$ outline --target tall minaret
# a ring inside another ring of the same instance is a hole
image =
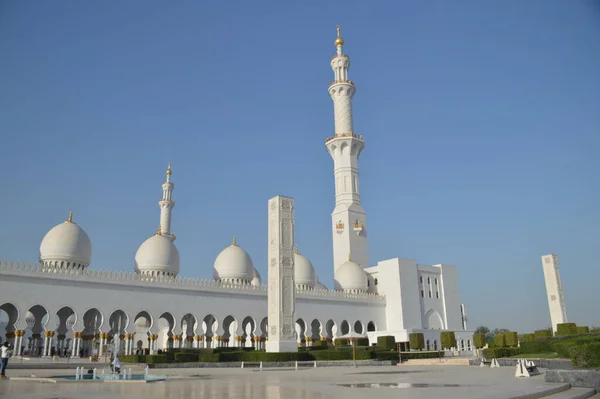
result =
[[[171,167],[171,162],[169,162],[167,171],[166,172],[166,181],[162,184],[163,192],[163,198],[159,201],[160,211],[160,229],[159,233],[164,236],[169,236],[174,238],[174,236],[171,232],[171,213],[175,203],[172,199],[172,193],[174,185],[171,181],[171,176],[172,172]]]
[[[355,85],[348,77],[348,71],[350,67],[350,59],[343,51],[344,42],[338,24],[335,44],[338,54],[332,58],[331,63],[335,79],[329,86],[329,93],[334,103],[335,129],[335,135],[326,139],[325,144],[327,149],[334,161],[334,167],[336,206],[332,214],[332,223],[334,255],[334,277],[339,266],[347,261],[350,255],[353,261],[364,267],[369,267],[367,249],[366,215],[360,201],[358,158],[364,147],[364,141],[362,136],[355,134],[353,128],[352,105],[352,99],[355,92]]]
[[[551,321],[553,332],[557,332],[557,324],[567,323],[567,319],[566,310],[562,286],[559,270],[558,256],[553,254],[542,256],[542,263],[549,307]]]

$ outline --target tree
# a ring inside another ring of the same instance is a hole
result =
[[[422,333],[410,333],[409,336],[410,348],[413,349],[418,350],[422,350],[424,347],[424,334]]]
[[[440,334],[441,347],[444,349],[456,348],[457,343],[456,340],[454,332],[443,331]]]
[[[489,333],[490,331],[490,329],[486,326],[480,326],[475,330],[475,334],[481,334],[485,335]]]

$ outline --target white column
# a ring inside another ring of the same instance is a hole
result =
[[[268,206],[269,210],[268,243],[268,317],[269,323],[268,330],[267,352],[297,352],[298,348],[294,335],[295,329],[295,297],[294,264],[294,199],[287,197],[277,196],[269,200]]]

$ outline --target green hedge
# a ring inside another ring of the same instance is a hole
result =
[[[506,338],[505,334],[497,334],[495,335],[494,336],[494,348],[501,348],[506,347]]]
[[[122,355],[120,356],[119,357],[120,361],[124,363],[145,363],[146,359],[146,355]]]
[[[323,341],[319,340],[317,341],[313,341],[310,347],[311,348],[327,348],[328,346],[328,345],[327,341]]]
[[[442,351],[414,351],[408,352],[402,351],[404,352],[400,352],[400,357],[401,355],[402,360],[419,359],[424,359],[439,358],[444,356],[444,352]]]
[[[358,346],[369,346],[369,339],[367,338],[359,338],[358,340],[357,338],[355,345]]]
[[[396,344],[394,336],[381,336],[377,338],[377,346],[382,347],[389,350],[393,350],[396,349]]]
[[[423,349],[425,345],[424,334],[422,333],[410,333],[409,336],[410,348],[416,350],[421,350]]]
[[[559,323],[558,325],[557,323],[557,328],[556,335],[558,336],[562,336],[573,335],[577,334],[577,328],[576,323]]]
[[[197,358],[197,361],[200,362],[218,362],[219,360],[220,354],[216,353],[218,354],[212,353],[214,354],[199,354]]]
[[[454,332],[448,331],[444,331],[440,333],[440,336],[441,348],[444,349],[456,348],[457,344]]]
[[[486,345],[486,339],[485,334],[474,334],[473,337],[473,343],[475,347],[475,348],[480,349]]]
[[[162,354],[160,355],[146,355],[145,358],[145,363],[149,364],[160,363],[167,363],[167,356]]]
[[[541,339],[551,338],[552,336],[552,331],[548,330],[537,330],[534,332],[535,338],[536,340]]]
[[[484,358],[489,359],[496,358],[509,357],[521,354],[521,351],[519,347],[505,348],[507,347],[495,347],[497,348],[484,349],[482,354]]]
[[[196,353],[176,352],[174,355],[175,362],[181,363],[190,362],[196,362],[199,360],[197,360],[199,355]]]
[[[334,340],[334,344],[336,347],[339,346],[348,346],[349,344],[348,339],[344,338],[337,338],[335,339]]]
[[[524,334],[521,341],[521,345],[524,343],[534,343],[535,341],[535,334],[531,333],[526,333],[528,334]]]
[[[589,333],[589,327],[587,326],[576,326],[577,334],[584,334]]]
[[[543,341],[539,340],[534,342],[521,342],[520,347],[521,353],[526,354],[538,353],[547,352],[554,352],[553,343],[547,340]]]
[[[571,359],[576,367],[587,368],[600,368],[600,342],[590,342],[580,346],[576,346],[571,348],[569,354]]]
[[[396,351],[375,351],[371,353],[373,353],[376,360],[383,361],[391,361],[398,360],[399,356],[398,352]],[[421,353],[419,352],[414,352],[417,353]]]
[[[517,347],[519,343],[518,339],[518,335],[517,332],[507,332],[503,335],[505,335],[506,346],[511,347]]]

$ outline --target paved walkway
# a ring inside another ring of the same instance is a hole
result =
[[[545,384],[542,375],[526,379],[515,379],[513,367],[492,369],[488,368],[453,366],[392,366],[390,367],[329,368],[285,369],[266,370],[247,369],[153,369],[152,374],[174,376],[169,381],[152,383],[118,382],[81,382],[67,381],[54,384],[28,381],[0,381],[0,395],[4,398],[60,399],[83,398],[88,399],[111,398],[185,398],[198,399],[202,398],[291,399],[309,398],[314,399],[339,398],[351,399],[408,398],[457,398],[506,399],[548,389],[555,385]],[[9,370],[8,374],[13,377],[37,375],[37,377],[74,374],[74,370]]]

